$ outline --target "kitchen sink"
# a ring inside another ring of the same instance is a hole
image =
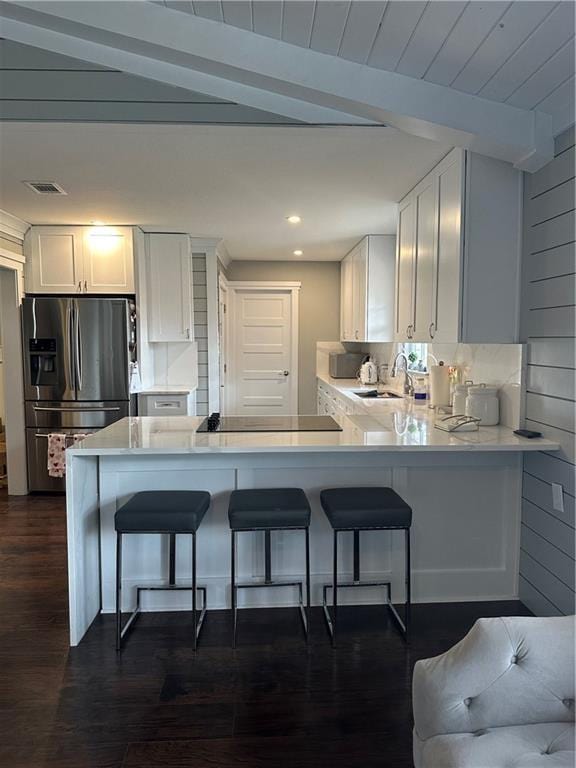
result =
[[[377,390],[363,390],[361,391],[356,391],[352,393],[362,398],[379,399],[402,399],[402,395],[389,391],[378,392]]]

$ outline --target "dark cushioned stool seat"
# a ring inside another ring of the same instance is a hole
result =
[[[335,529],[357,529],[355,530],[395,527],[402,528],[411,526],[412,512],[411,508],[393,489],[386,487],[352,487],[326,489],[321,492],[320,497],[322,506],[331,525]]]
[[[309,526],[311,513],[308,500],[303,490],[295,488],[286,489],[257,489],[237,490],[232,492],[229,505],[229,519],[231,530],[267,529],[271,530],[279,528],[304,528]]]
[[[196,532],[210,505],[211,498],[209,493],[204,491],[147,491],[137,493],[115,513],[115,527],[118,532],[125,532],[192,533]]]

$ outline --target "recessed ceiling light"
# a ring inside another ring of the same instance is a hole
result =
[[[106,224],[102,221],[98,220],[92,220],[90,223],[91,225],[96,226],[103,226]]]
[[[301,217],[297,215],[291,215],[286,217],[287,221],[292,224],[297,224],[301,223]]]
[[[301,256],[303,255],[303,251],[301,250],[294,250],[293,253],[293,255],[297,256]]]

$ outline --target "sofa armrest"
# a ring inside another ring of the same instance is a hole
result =
[[[441,734],[473,732],[492,727],[533,723],[574,720],[574,617],[535,618],[531,617],[479,619],[464,639],[447,652],[437,657],[420,661],[415,665],[413,681],[413,704],[416,735],[422,740]]]

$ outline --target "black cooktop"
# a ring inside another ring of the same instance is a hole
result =
[[[198,433],[211,432],[229,433],[234,432],[294,432],[299,431],[303,432],[322,431],[343,431],[338,423],[330,416],[303,415],[277,416],[221,416],[215,412],[202,421],[197,430]]]

